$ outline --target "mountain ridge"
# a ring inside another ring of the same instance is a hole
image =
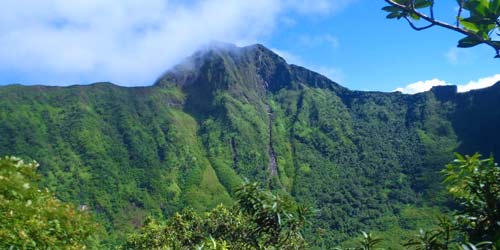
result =
[[[13,86],[51,87],[61,88],[79,86],[86,86],[100,84],[109,84],[120,87],[131,88],[136,88],[151,87],[164,84],[162,81],[169,81],[179,73],[186,73],[185,70],[197,71],[197,68],[191,65],[198,63],[216,55],[223,57],[241,58],[245,56],[245,54],[253,54],[257,52],[260,52],[266,55],[270,55],[281,62],[281,64],[286,64],[293,72],[300,72],[304,75],[311,75],[315,78],[322,78],[320,86],[326,87],[329,85],[333,85],[335,89],[349,90],[355,92],[371,92],[394,93],[401,93],[400,91],[378,91],[351,90],[329,79],[325,76],[319,73],[296,64],[290,64],[281,56],[261,44],[256,44],[240,47],[230,43],[218,42],[212,42],[194,53],[163,73],[157,80],[150,85],[138,86],[125,86],[106,81],[102,81],[85,84],[73,84],[65,86],[37,84],[29,85],[25,85],[21,83],[16,83],[0,85],[0,87]],[[452,88],[457,86],[455,85],[444,85],[442,86],[433,86],[430,90],[422,92],[416,93],[415,94],[425,93],[437,88]],[[463,93],[491,88],[500,87],[500,81],[491,86],[478,89],[473,89]],[[406,95],[415,95],[413,94],[408,94],[402,93]],[[326,84],[323,82],[330,82]]]
[[[11,85],[0,87],[0,155],[16,155],[41,162],[42,185],[55,191],[61,199],[87,205],[106,223],[108,230],[119,238],[142,222],[148,214],[167,216],[188,206],[201,212],[222,203],[231,205],[233,193],[245,178],[261,182],[266,187],[284,196],[319,209],[307,234],[313,246],[331,247],[362,230],[381,230],[390,225],[418,230],[418,225],[406,225],[405,219],[428,209],[446,209],[447,200],[441,193],[439,169],[452,158],[454,150],[468,155],[478,150],[484,154],[500,154],[500,135],[495,129],[500,123],[500,83],[485,89],[456,94],[455,87],[436,87],[427,92],[411,95],[399,93],[353,91],[341,86],[321,75],[301,67],[287,64],[285,60],[261,45],[255,45],[198,57],[194,65],[167,72],[152,86],[124,87],[110,83],[56,87]]]

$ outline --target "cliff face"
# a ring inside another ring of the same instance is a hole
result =
[[[260,45],[246,47],[223,46],[199,52],[162,76],[150,87],[126,88],[107,83],[66,87],[21,86],[17,85],[0,87],[0,155],[14,155],[35,159],[41,163],[42,182],[66,200],[88,205],[105,219],[112,231],[124,232],[151,213],[162,213],[166,215],[187,206],[203,211],[220,203],[230,204],[232,194],[245,178],[256,180],[288,196],[317,208],[318,212],[310,232],[315,243],[328,245],[362,229],[382,227],[384,218],[403,218],[402,208],[419,204],[442,206],[438,170],[453,157],[452,152],[471,153],[475,151],[500,155],[500,136],[497,128],[500,124],[500,84],[486,89],[457,94],[455,87],[439,87],[417,95],[390,93],[351,91],[314,72],[298,66],[287,64],[282,58]]]

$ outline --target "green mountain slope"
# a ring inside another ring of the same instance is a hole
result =
[[[411,209],[432,206],[443,207],[447,200],[441,195],[439,169],[453,157],[453,152],[470,153],[475,151],[500,155],[500,134],[497,129],[500,124],[500,84],[485,89],[458,94],[455,87],[437,87],[428,92],[414,95],[390,93],[351,91],[318,74],[301,67],[287,64],[282,58],[260,45],[239,48],[223,45],[197,53],[159,78],[152,87],[124,88],[106,82],[84,86],[54,87],[13,85],[0,87],[0,155],[13,155],[35,159],[40,162],[44,185],[55,191],[61,199],[87,205],[101,216],[112,232],[125,232],[141,224],[146,215],[167,216],[173,212],[188,206],[204,211],[220,203],[230,204],[235,189],[246,178],[259,181],[278,192],[314,207],[319,210],[308,233],[314,245],[329,246],[367,228],[382,230],[401,222],[393,219],[414,216]],[[412,229],[403,223],[400,228]]]

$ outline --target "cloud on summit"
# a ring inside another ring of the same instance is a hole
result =
[[[149,85],[166,69],[183,59],[201,46],[214,40],[230,42],[242,45],[264,40],[272,34],[279,22],[291,14],[308,16],[332,14],[342,9],[355,0],[320,0],[314,5],[305,0],[255,0],[251,1],[229,0],[192,1],[170,0],[94,0],[78,1],[56,0],[19,0],[3,2],[0,11],[0,83],[14,79],[23,83],[45,83],[55,85],[64,85],[97,81],[112,81],[121,85]]]

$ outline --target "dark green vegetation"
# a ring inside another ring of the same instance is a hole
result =
[[[54,87],[10,85],[0,88],[0,155],[14,155],[40,161],[41,184],[55,192],[61,200],[89,206],[99,216],[113,236],[107,241],[124,240],[124,233],[140,226],[148,215],[165,219],[186,206],[198,211],[207,211],[221,204],[233,205],[236,190],[245,178],[262,183],[275,192],[318,210],[304,235],[312,245],[329,249],[363,230],[382,231],[389,237],[398,239],[432,223],[434,215],[453,204],[440,184],[442,179],[438,173],[453,157],[454,150],[467,155],[479,150],[483,155],[500,155],[500,134],[497,130],[500,120],[500,84],[481,90],[458,94],[455,87],[437,87],[428,92],[415,95],[396,93],[363,92],[348,90],[320,75],[298,66],[286,64],[283,59],[260,45],[242,48],[228,47],[213,49],[198,53],[163,76],[151,87],[124,88],[108,83],[99,83],[87,86]]]
[[[57,199],[47,190],[41,190],[35,181],[38,177],[35,170],[38,166],[36,162],[26,163],[17,158],[11,157],[0,158],[0,249],[34,249],[75,250],[95,247],[97,243],[96,234],[98,227],[87,212],[76,209],[73,205],[64,203]]]
[[[451,22],[447,22],[437,19],[434,14],[435,0],[384,0],[390,5],[382,9],[388,12],[387,19],[405,19],[409,23],[410,27],[418,31],[424,30],[432,27],[437,26],[460,33],[465,36],[458,41],[457,47],[462,48],[468,48],[483,44],[490,46],[495,52],[495,58],[500,58],[500,0],[456,0],[457,5],[456,8],[456,19]],[[423,23],[422,27],[414,23]]]
[[[493,157],[486,159],[480,159],[481,155],[465,156],[456,153],[457,158],[442,171],[445,177],[444,182],[448,191],[459,204],[458,209],[451,215],[441,215],[437,217],[434,227],[423,229],[396,249],[423,250],[500,250],[500,167],[494,161]],[[385,240],[363,232],[363,239],[357,243],[357,247],[343,249],[346,250],[365,250],[384,249],[379,247]]]

